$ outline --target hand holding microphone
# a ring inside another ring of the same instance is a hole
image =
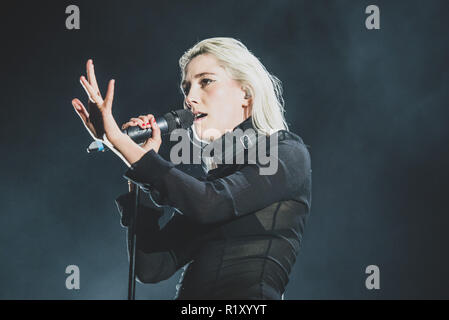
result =
[[[140,116],[137,118],[132,118],[127,122],[122,125],[122,133],[126,134],[135,142],[139,144],[144,143],[145,150],[149,150],[155,146],[160,147],[160,135],[165,135],[169,134],[176,129],[186,129],[193,125],[194,115],[189,109],[181,109],[168,112],[164,116],[155,118],[151,113],[145,116]],[[90,153],[97,151],[103,151],[107,150],[99,141],[93,141],[86,150]],[[156,126],[158,131],[154,133],[158,136],[152,137],[153,128],[154,124]],[[151,118],[155,120],[152,126]]]
[[[126,130],[127,128],[132,127],[139,127],[145,131],[140,130],[135,132],[142,132],[143,135],[149,128],[151,131],[151,136],[140,146],[147,151],[153,149],[158,153],[160,146],[162,142],[161,135],[161,131],[154,117],[152,114],[142,115],[137,118],[131,118],[130,121],[122,125],[121,129],[129,135],[128,131],[131,132],[131,130]]]

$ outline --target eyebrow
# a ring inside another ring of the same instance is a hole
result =
[[[197,78],[199,78],[205,75],[216,75],[215,73],[209,72],[204,72],[200,73],[194,76],[195,80]],[[184,80],[184,82],[183,80],[181,86],[183,86],[188,82]]]

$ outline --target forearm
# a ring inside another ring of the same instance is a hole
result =
[[[167,161],[161,157],[152,150],[150,150],[136,163],[125,173],[124,177],[133,182],[139,184],[149,184],[161,193],[169,205],[178,209],[185,215],[197,222],[202,223],[213,223],[230,219],[233,217],[232,197],[229,193],[228,188],[218,186],[216,183],[201,181],[176,169],[172,163]]]
[[[310,159],[305,145],[295,143],[279,143],[277,172],[272,175],[260,175],[261,163],[248,164],[232,174],[211,180],[200,180],[183,172],[151,150],[147,153],[125,173],[124,177],[138,184],[149,184],[159,191],[166,200],[167,204],[178,209],[185,215],[201,224],[205,224],[223,222],[264,208],[271,204],[281,200],[294,199],[304,202],[303,190],[310,170]]]

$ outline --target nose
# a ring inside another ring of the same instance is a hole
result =
[[[190,89],[186,97],[185,96],[185,101],[188,108],[191,109],[199,104],[200,100],[199,96],[197,92],[198,91],[193,88],[190,88]]]

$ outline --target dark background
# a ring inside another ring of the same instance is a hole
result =
[[[285,299],[384,299],[449,298],[448,217],[449,140],[448,119],[448,23],[449,3],[445,1],[176,1],[159,2],[129,1],[19,1],[1,4],[1,92],[0,96],[2,168],[0,215],[0,299],[126,299],[128,265],[125,235],[113,199],[127,191],[124,163],[112,153],[90,155],[84,152],[91,140],[70,102],[75,96],[86,102],[86,95],[79,83],[79,75],[85,75],[85,61],[93,58],[100,87],[104,94],[108,79],[117,79],[113,112],[119,124],[141,114],[161,114],[181,107],[178,60],[182,53],[201,39],[225,35],[241,40],[269,70],[283,81],[288,124],[310,147],[313,172],[313,202],[301,249],[285,294]],[[172,299],[180,271],[169,280],[153,285],[137,285],[138,299]],[[67,290],[65,268],[71,264],[79,265],[81,273],[81,290]],[[81,15],[81,30],[67,30],[65,8],[71,4],[79,5]],[[381,30],[367,30],[365,9],[370,3],[380,6]],[[372,263],[380,268],[380,290],[367,290],[365,268]]]

